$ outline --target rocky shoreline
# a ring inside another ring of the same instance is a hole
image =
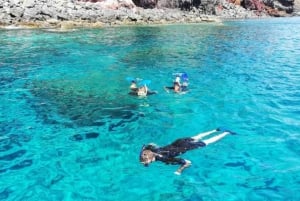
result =
[[[225,19],[239,19],[260,18],[271,17],[265,12],[258,12],[255,10],[246,9],[238,5],[225,1],[211,8],[209,12],[203,10],[203,6],[199,8],[193,7],[189,9],[171,8],[162,7],[158,5],[155,8],[149,9],[136,6],[131,0],[111,0],[96,2],[92,2],[68,0],[4,0],[0,6],[0,27],[5,28],[56,28],[67,29],[79,27],[101,27],[108,26],[131,25],[163,24],[184,23],[219,22]]]

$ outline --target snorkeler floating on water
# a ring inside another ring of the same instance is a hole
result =
[[[163,162],[167,164],[176,165],[181,165],[174,174],[180,175],[184,169],[191,165],[191,161],[184,159],[175,157],[179,156],[187,151],[202,147],[204,147],[221,139],[229,134],[236,134],[228,129],[220,128],[216,129],[208,132],[200,133],[193,137],[182,138],[178,139],[174,142],[169,145],[162,147],[158,147],[152,144],[144,145],[140,153],[140,162],[146,166],[155,161],[159,161]],[[208,139],[202,140],[203,138],[217,132],[222,132],[217,135]]]
[[[173,86],[165,86],[164,89],[168,92],[170,91],[168,90],[172,90],[176,93],[180,93],[189,91],[188,90],[188,75],[185,73],[176,73],[175,75],[175,79],[173,83]]]
[[[127,77],[126,80],[131,82],[130,86],[130,90],[129,94],[143,97],[150,95],[157,94],[157,91],[153,91],[149,90],[148,85],[152,82],[149,80],[144,80],[139,78]],[[172,74],[175,75],[175,79],[173,83],[173,86],[165,86],[164,88],[168,93],[170,89],[171,90],[172,90],[176,93],[184,93],[188,91],[188,84],[189,79],[187,74],[185,73],[176,73]]]
[[[148,88],[147,84],[149,84],[152,82],[149,80],[139,80],[139,85],[141,86],[138,86],[137,81],[138,83],[137,79],[136,79],[129,77],[128,76],[127,80],[131,80],[131,82],[130,87],[129,87],[131,91],[128,93],[131,95],[141,96],[145,96],[154,94],[158,93],[156,91],[152,91]]]
[[[138,87],[135,80],[132,80],[131,83],[130,87],[131,91],[130,93],[133,95],[142,96],[147,96],[148,90],[148,88],[146,84],[142,85],[144,86]]]

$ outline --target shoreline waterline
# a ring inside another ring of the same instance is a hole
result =
[[[222,23],[222,19],[212,16],[208,16],[206,17],[201,19],[187,20],[177,20],[171,21],[161,20],[148,22],[142,21],[138,22],[130,21],[115,21],[111,23],[104,23],[100,21],[95,22],[81,21],[80,20],[76,21],[54,21],[56,22],[50,21],[45,21],[25,22],[19,22],[12,24],[4,24],[0,25],[0,29],[57,29],[66,30],[76,28],[102,28],[109,27],[132,26],[152,26],[156,25],[160,26],[163,25],[186,24],[190,24],[213,23]]]
[[[66,32],[71,31],[74,29],[88,28],[89,29],[96,28],[119,27],[154,26],[182,25],[203,24],[212,23],[222,24],[225,22],[232,21],[253,20],[268,19],[273,17],[268,16],[264,17],[240,18],[223,18],[212,15],[204,15],[201,19],[197,18],[193,19],[187,19],[168,21],[162,19],[155,21],[142,21],[138,22],[130,21],[115,21],[111,23],[105,23],[100,21],[92,22],[85,21],[81,20],[76,21],[72,20],[66,21],[61,21],[57,20],[51,21],[52,20],[45,21],[19,22],[11,24],[0,24],[0,30],[7,30],[30,29],[47,29],[59,32]]]

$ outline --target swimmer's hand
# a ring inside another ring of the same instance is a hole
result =
[[[191,161],[187,160],[185,160],[185,164],[181,166],[178,170],[174,172],[174,174],[178,175],[182,175],[181,174],[184,169],[189,167],[190,165],[191,167]]]

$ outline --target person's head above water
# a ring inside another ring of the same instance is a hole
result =
[[[175,82],[181,83],[180,82],[180,76],[178,75],[177,74],[175,78]]]
[[[148,166],[151,162],[155,161],[155,153],[154,153],[151,151],[143,148],[140,154],[140,162],[146,166]]]
[[[136,89],[137,87],[136,81],[134,80],[132,80],[131,83],[130,88],[132,89]]]
[[[136,85],[137,84],[135,80],[132,80],[131,83],[131,85]]]

